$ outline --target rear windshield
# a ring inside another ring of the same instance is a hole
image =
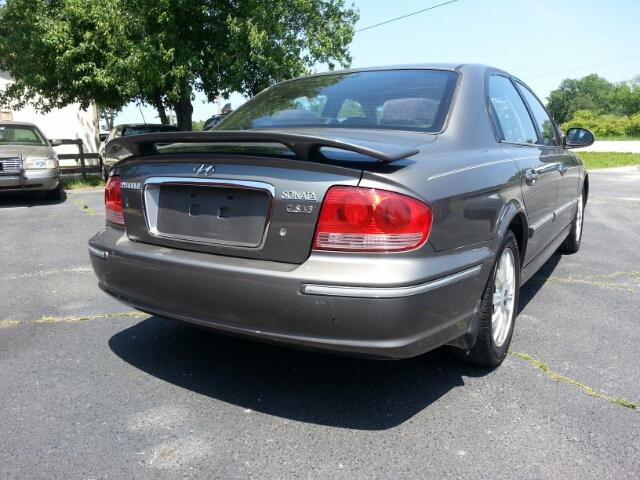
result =
[[[38,129],[32,126],[24,125],[2,125],[0,128],[0,145],[22,145],[45,146],[49,145],[48,143]]]
[[[216,130],[235,130],[301,127],[326,128],[348,128],[402,130],[436,133],[442,130],[450,108],[458,76],[457,72],[434,70],[390,70],[307,77],[279,84],[269,88],[246,103],[213,129]]]

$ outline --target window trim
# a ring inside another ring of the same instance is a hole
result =
[[[517,87],[514,83],[514,78],[505,72],[497,70],[488,69],[485,75],[485,106],[491,124],[493,128],[495,138],[498,143],[520,146],[537,147],[548,147],[541,143],[541,136],[528,104]],[[495,76],[504,77],[510,82],[523,103],[528,114],[537,136],[537,143],[515,142],[504,140],[500,137],[499,132],[502,128],[494,114],[495,109],[491,103],[489,92],[489,85],[491,78]]]
[[[543,109],[547,114],[552,124],[554,132],[553,145],[546,145],[543,143],[538,144],[544,147],[551,148],[560,146],[560,135],[556,124],[552,116],[537,95],[523,82],[516,77],[512,77],[512,81],[515,85],[516,89],[523,100],[534,122],[534,126],[538,133],[540,143],[543,137],[538,125],[535,115],[531,107],[521,91],[518,85],[530,92],[537,101],[539,102]]]

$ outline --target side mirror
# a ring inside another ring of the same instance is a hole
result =
[[[50,139],[48,140],[49,144],[53,147],[56,147],[62,145],[62,141],[59,139]]]
[[[595,140],[595,136],[590,130],[581,128],[570,128],[564,138],[564,148],[581,148],[589,146],[593,144]]]

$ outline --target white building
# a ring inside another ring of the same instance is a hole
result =
[[[33,123],[37,125],[49,139],[82,139],[85,153],[97,153],[99,144],[99,125],[96,107],[94,103],[87,111],[80,109],[79,105],[75,104],[43,114],[35,111],[32,107],[28,106],[20,110],[10,110],[0,106],[0,120],[18,121]],[[74,145],[64,145],[54,148],[60,154],[73,154],[78,153],[78,148]],[[13,80],[8,72],[0,71],[0,90],[4,90]],[[70,161],[61,161],[63,165]]]

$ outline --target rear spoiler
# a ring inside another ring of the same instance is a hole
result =
[[[419,149],[414,147],[405,147],[394,144],[358,140],[331,135],[327,136],[266,131],[208,131],[204,132],[167,132],[135,135],[114,139],[106,144],[106,153],[114,155],[122,155],[122,148],[126,150],[136,157],[157,153],[156,144],[164,145],[178,143],[214,143],[237,142],[247,143],[268,142],[283,144],[303,160],[309,160],[314,153],[321,147],[330,147],[366,155],[387,162],[391,162],[403,159],[419,153]]]

